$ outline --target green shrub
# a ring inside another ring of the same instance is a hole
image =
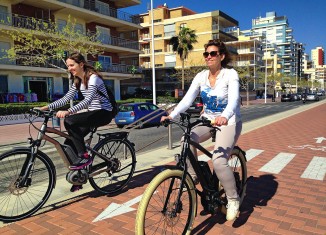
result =
[[[40,107],[45,105],[48,103],[40,102],[36,102],[34,103],[16,103],[0,104],[0,116],[16,114],[21,114],[25,113],[31,109],[35,107]]]

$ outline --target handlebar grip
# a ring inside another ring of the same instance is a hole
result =
[[[166,119],[162,122],[160,123],[165,127],[166,127],[171,123],[170,119]]]

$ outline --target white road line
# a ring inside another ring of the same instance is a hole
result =
[[[250,149],[246,151],[246,157],[247,161],[249,161],[263,152],[264,152],[264,150],[254,149]]]
[[[323,180],[326,174],[326,159],[325,157],[321,157],[315,156],[313,158],[304,172],[301,176],[301,178],[302,178],[318,180],[324,181]]]
[[[280,173],[281,170],[295,157],[295,154],[281,152],[270,161],[258,170],[260,171],[277,174]]]
[[[246,151],[246,158],[248,162],[250,160],[257,156],[263,152],[264,152],[264,150],[254,149],[250,149]],[[210,160],[211,159],[204,154],[200,155],[198,157],[199,162],[200,161],[206,161],[206,162]]]

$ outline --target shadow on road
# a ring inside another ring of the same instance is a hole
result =
[[[233,222],[232,227],[236,228],[241,226],[245,224],[250,216],[253,212],[255,208],[260,208],[267,205],[269,200],[274,196],[278,188],[278,184],[273,175],[268,174],[262,175],[258,177],[251,177],[247,184],[247,191],[246,196],[241,206],[240,210],[240,214],[238,218]],[[207,218],[207,219],[193,229],[192,234],[202,234],[202,235],[206,234],[217,224],[222,224],[226,222],[225,215],[221,213],[217,214]]]

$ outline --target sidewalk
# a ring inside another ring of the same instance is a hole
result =
[[[325,136],[326,128],[324,119],[326,114],[326,100],[304,106],[265,118],[246,123],[238,143],[247,153],[248,176],[254,176],[248,183],[247,194],[239,217],[235,222],[225,221],[224,215],[208,216],[196,215],[193,234],[220,234],[224,235],[235,234],[253,235],[264,234],[312,234],[325,235],[326,227],[325,175],[322,163],[318,169],[323,178],[320,180],[311,178],[314,170],[311,171],[311,176],[307,173],[311,163],[316,156],[326,160],[325,152],[311,149],[290,149],[289,146],[303,146],[315,142],[316,137]],[[137,172],[125,190],[117,195],[110,197],[97,195],[84,190],[79,194],[68,193],[70,197],[53,204],[42,213],[21,221],[6,225],[0,229],[0,234],[107,234],[122,235],[134,234],[134,226],[137,204],[131,206],[130,210],[121,214],[114,213],[137,196],[142,195],[151,179],[167,164],[172,164],[174,153],[179,151],[179,147],[172,150],[161,148],[137,156]],[[118,206],[116,210],[99,221],[93,220],[112,205]],[[282,169],[277,172],[275,168],[280,167],[289,156],[292,156],[291,161],[284,165]],[[212,143],[208,141],[205,144],[208,149],[212,150]],[[277,159],[278,164],[274,167],[267,167],[273,164],[273,159]],[[59,181],[54,192],[61,190]],[[198,199],[198,211],[201,211],[200,199]],[[140,165],[141,160],[146,160],[148,164]],[[159,156],[166,156],[164,160],[160,160]],[[325,141],[319,145],[325,145]]]

